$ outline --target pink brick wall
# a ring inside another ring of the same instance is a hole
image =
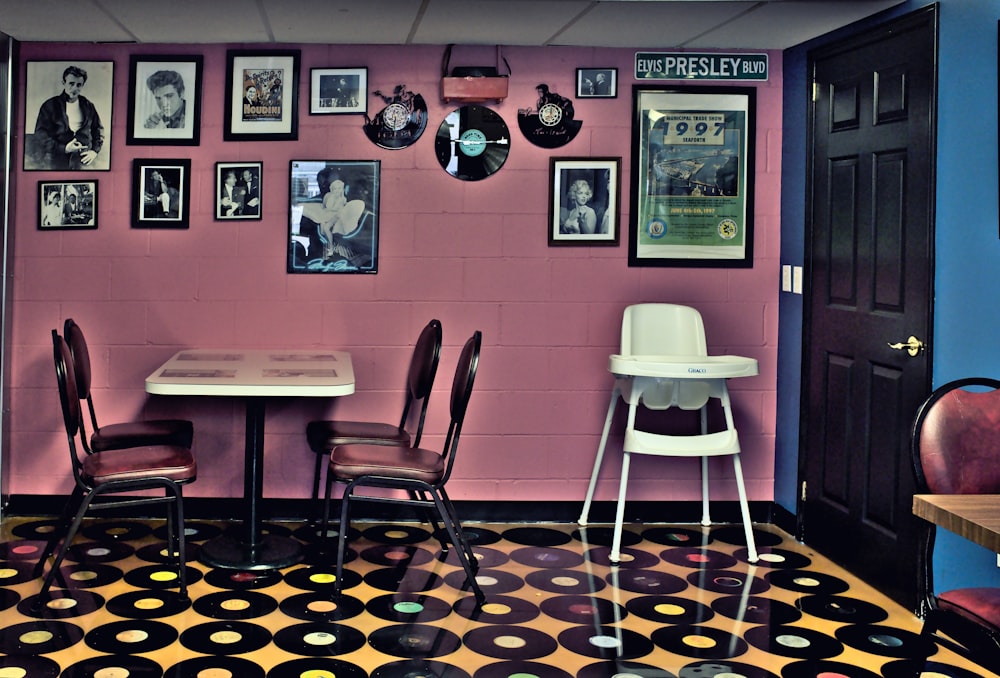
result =
[[[621,311],[629,303],[657,301],[695,304],[704,314],[711,352],[748,355],[760,360],[761,375],[732,382],[750,499],[767,502],[773,496],[779,247],[781,59],[772,53],[769,82],[758,84],[755,266],[751,269],[628,268],[627,263],[630,182],[632,49],[504,48],[513,71],[508,100],[493,106],[512,128],[512,151],[501,172],[481,182],[460,182],[440,169],[433,150],[434,131],[453,106],[438,100],[441,48],[302,45],[299,137],[297,142],[222,142],[225,45],[74,45],[22,44],[22,62],[49,59],[114,60],[115,72],[111,171],[84,174],[99,182],[99,230],[44,232],[36,230],[37,181],[72,178],[50,172],[18,172],[16,195],[11,457],[6,471],[13,494],[63,493],[70,491],[48,333],[72,315],[88,334],[94,365],[96,398],[104,421],[170,415],[194,420],[200,473],[190,496],[238,496],[242,491],[243,409],[232,399],[148,397],[142,381],[162,361],[183,347],[332,347],[352,351],[358,392],[337,402],[306,399],[269,402],[265,496],[299,498],[309,493],[313,458],[304,441],[305,422],[319,416],[395,419],[402,399],[402,377],[413,339],[431,316],[443,321],[445,342],[441,372],[429,412],[426,444],[439,447],[446,427],[448,387],[459,347],[474,329],[484,331],[483,355],[451,493],[454,499],[582,500],[612,385],[606,356],[617,350]],[[376,276],[314,276],[285,274],[289,162],[293,159],[382,160],[380,263]],[[126,146],[129,55],[202,53],[205,55],[200,147]],[[619,247],[551,248],[547,245],[549,161],[550,156],[623,157],[622,236]],[[425,96],[429,109],[428,130],[411,149],[380,150],[363,136],[360,116],[308,116],[307,90],[310,67],[368,66],[370,89],[390,90],[400,82]],[[536,83],[572,96],[576,66],[619,68],[619,97],[575,101],[583,131],[569,145],[552,151],[533,146],[517,130],[516,110],[534,105]],[[192,159],[191,229],[161,231],[130,228],[131,163],[135,157]],[[263,161],[263,221],[215,222],[213,176],[216,161]],[[695,461],[643,459],[635,464],[630,498],[690,500],[698,496]],[[612,442],[597,499],[614,497],[620,434]],[[730,465],[716,463],[715,497],[736,498]],[[493,49],[467,47],[462,54],[467,63],[492,60]],[[24,144],[19,137],[15,149],[19,168]]]

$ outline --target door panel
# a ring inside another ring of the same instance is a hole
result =
[[[801,511],[802,535],[806,542],[903,604],[916,608],[916,545],[910,506],[914,485],[909,456],[909,428],[916,408],[930,390],[930,350],[914,355],[888,347],[913,335],[929,343],[933,249],[933,140],[936,14],[932,6],[860,36],[810,53],[815,95],[810,124],[812,139],[810,191],[812,198],[807,246],[808,289],[806,298],[802,476],[805,482]]]

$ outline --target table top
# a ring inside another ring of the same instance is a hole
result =
[[[706,356],[652,355],[628,355],[612,354],[609,358],[609,371],[616,375],[690,379],[718,379],[735,377],[754,376],[758,374],[758,361],[747,357],[726,355]]]
[[[145,389],[148,393],[163,395],[257,396],[340,396],[353,394],[355,387],[350,353],[337,351],[282,349],[257,350],[241,349],[187,349],[178,352],[146,378]]]
[[[913,497],[912,510],[914,514],[989,549],[1000,554],[1000,495],[970,494],[955,495],[941,494],[918,494]]]

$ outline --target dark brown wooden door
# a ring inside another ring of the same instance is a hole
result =
[[[911,609],[916,605],[916,545],[910,506],[914,485],[909,456],[909,430],[916,408],[929,391],[933,235],[935,68],[936,23],[933,8],[912,14],[887,26],[809,54],[813,77],[811,202],[807,244],[807,279],[803,421],[803,502],[801,516],[802,537],[810,545]],[[926,344],[916,355],[889,347],[913,336]]]

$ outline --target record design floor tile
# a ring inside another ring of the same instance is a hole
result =
[[[478,607],[455,555],[442,552],[437,536],[420,524],[354,524],[341,597],[335,596],[335,552],[325,554],[309,526],[282,524],[267,527],[302,540],[307,556],[303,563],[275,572],[243,572],[210,568],[194,560],[200,543],[223,531],[223,523],[188,521],[190,600],[180,599],[164,548],[162,521],[89,521],[60,571],[66,585],[41,602],[32,569],[51,528],[51,520],[8,519],[0,528],[0,676],[263,678],[735,678],[968,678],[993,675],[919,636],[920,620],[881,594],[775,528],[758,525],[759,562],[750,565],[741,529],[730,526],[631,526],[624,535],[621,565],[609,565],[610,528],[567,525],[468,525],[465,529],[480,566],[477,579],[488,600]]]

